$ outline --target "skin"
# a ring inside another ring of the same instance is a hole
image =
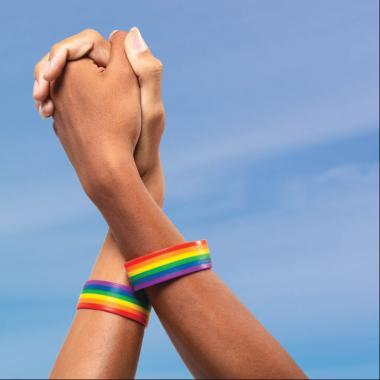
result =
[[[116,32],[111,41],[112,45],[110,63],[105,70],[99,70],[86,59],[67,64],[63,80],[53,86],[50,96],[54,106],[54,116],[57,134],[75,169],[86,192],[104,216],[110,227],[122,254],[127,259],[138,257],[151,251],[183,242],[184,238],[163,212],[146,188],[135,163],[134,148],[141,129],[135,107],[135,83],[126,69],[125,55],[121,54],[124,35]],[[145,290],[160,319],[181,356],[194,376],[203,378],[305,378],[304,374],[280,345],[239,301],[212,271],[203,271]],[[112,95],[109,99],[105,96],[111,92],[112,87]],[[99,97],[104,102],[99,105]],[[87,88],[87,94],[82,91]]]
[[[50,378],[133,378],[135,374],[144,331],[143,327],[134,322],[115,315],[89,310],[78,310],[75,315],[72,325],[51,373]],[[136,164],[140,171],[145,185],[158,205],[162,206],[164,194],[164,180],[158,151],[159,143],[165,122],[165,116],[161,96],[161,63],[147,48],[143,53],[131,59],[132,67],[138,79],[140,88],[141,116],[142,120],[140,138],[135,153]],[[35,77],[43,85],[40,87],[35,85],[33,95],[37,102],[37,109],[42,104],[47,104],[50,111],[40,115],[44,117],[50,116],[54,110],[54,104],[49,98],[49,87],[44,79],[45,73],[53,81],[59,77],[65,66],[66,60],[79,58],[87,54],[100,66],[106,67],[110,56],[110,43],[94,30],[87,30],[66,39],[55,45],[50,53],[44,57],[35,67]],[[89,279],[100,279],[124,284],[128,283],[123,266],[125,259],[121,253],[111,233],[108,232]],[[132,57],[135,51],[129,44],[124,47]],[[53,69],[50,73],[46,69],[49,65],[49,59],[53,61]],[[96,50],[88,51],[91,46]]]
[[[69,332],[53,367],[50,378],[55,379],[102,379],[107,378],[114,379],[133,378],[136,372],[144,331],[144,327],[133,321],[113,314],[91,310],[77,310]],[[106,280],[123,284],[127,284],[125,273],[121,270],[123,259],[112,236],[108,235],[100,252],[90,278]]]

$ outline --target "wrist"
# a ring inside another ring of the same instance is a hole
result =
[[[80,177],[85,191],[91,200],[99,207],[103,204],[105,200],[114,198],[120,195],[120,192],[126,193],[136,182],[140,181],[133,157],[126,157],[124,160],[115,162],[108,162],[91,170],[91,174]]]
[[[164,176],[161,163],[159,160],[148,172],[141,176],[143,182],[146,188],[156,203],[160,208],[163,208],[164,198],[165,187],[164,182]]]
[[[106,238],[90,275],[90,279],[109,281],[121,284],[128,285],[129,283],[123,266],[125,262],[125,258],[120,251],[110,231],[108,231]]]

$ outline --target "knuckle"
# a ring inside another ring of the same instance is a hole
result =
[[[160,104],[150,109],[147,115],[148,122],[153,125],[162,132],[165,126],[165,122],[166,116],[164,108],[162,104]]]
[[[50,54],[49,57],[50,59],[57,54],[57,53],[60,48],[60,47],[59,43],[57,43],[53,45],[52,46],[50,50]]]
[[[99,39],[100,36],[101,38],[101,36],[96,30],[91,28],[89,28],[85,29],[82,33],[84,34],[91,39]]]
[[[155,71],[162,72],[163,70],[163,65],[162,61],[157,58],[154,57],[153,62],[153,66]]]
[[[44,69],[45,65],[46,65],[47,61],[48,54],[47,54],[39,60],[35,65],[34,67],[34,71],[35,79],[39,78]]]
[[[158,77],[160,77],[162,74],[163,69],[163,65],[161,61],[158,59],[154,57],[151,58],[153,59],[148,60],[145,64],[144,70],[147,76]]]
[[[34,75],[36,79],[40,76],[40,74],[41,62],[39,62],[35,64],[34,69]]]

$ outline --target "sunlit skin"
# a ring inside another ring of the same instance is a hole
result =
[[[110,314],[87,310],[82,310],[77,312],[68,335],[51,373],[51,378],[131,378],[135,374],[144,330],[138,323]],[[165,121],[165,116],[161,96],[161,64],[148,50],[137,57],[131,57],[130,61],[139,81],[141,105],[141,134],[135,154],[136,165],[141,171],[145,185],[157,203],[162,206],[164,194],[164,181],[158,149],[161,135]],[[46,69],[49,65],[49,55],[52,60],[55,54],[49,53],[36,65],[35,76],[43,86],[34,86],[34,95],[38,109],[40,104],[44,104],[42,117],[49,117],[54,109],[53,101],[49,100],[50,93],[48,83],[44,78],[45,73],[50,80],[55,80],[61,75],[67,60],[80,58],[85,55],[89,56],[101,67],[105,67],[108,62],[110,53],[110,43],[94,30],[86,30],[55,45],[53,50],[58,58],[57,66],[53,63],[53,70],[47,73]],[[106,280],[123,284],[127,283],[123,266],[125,259],[114,240],[113,235],[108,232],[93,269],[90,278]],[[125,51],[131,51],[126,40]],[[151,75],[152,67],[157,78]],[[155,110],[155,114],[144,110]],[[104,341],[109,342],[105,347]],[[93,47],[89,53],[89,46]],[[157,154],[148,154],[155,151]]]
[[[114,33],[109,43],[94,31],[87,31],[63,41],[37,65],[35,76],[38,81],[33,90],[38,109],[43,116],[53,115],[57,134],[74,168],[85,191],[103,215],[111,229],[90,277],[126,283],[123,262],[154,250],[184,242],[184,238],[161,209],[163,198],[163,179],[159,154],[159,144],[164,125],[164,114],[161,95],[161,63],[153,57],[137,30],[133,29],[128,35],[123,32]],[[213,271],[203,271],[147,289],[147,294],[156,312],[177,350],[193,375],[200,378],[305,378],[304,374],[281,346],[239,301]],[[86,310],[77,313],[65,343],[59,355],[51,376],[56,378],[79,377],[96,378],[133,377],[136,367],[143,334],[142,326],[114,315]],[[217,252],[212,253],[217,261]]]

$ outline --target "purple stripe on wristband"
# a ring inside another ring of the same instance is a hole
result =
[[[134,287],[135,290],[139,290],[170,280],[175,278],[184,276],[191,273],[196,272],[207,269],[211,269],[212,265],[210,261],[209,263],[203,264],[174,272],[168,274],[162,277],[150,280],[150,281],[143,282],[135,286]]]
[[[109,286],[115,288],[120,289],[127,292],[132,293],[134,292],[134,289],[132,287],[125,285],[115,283],[107,281],[97,280],[90,280],[86,282],[85,285],[98,285]]]

